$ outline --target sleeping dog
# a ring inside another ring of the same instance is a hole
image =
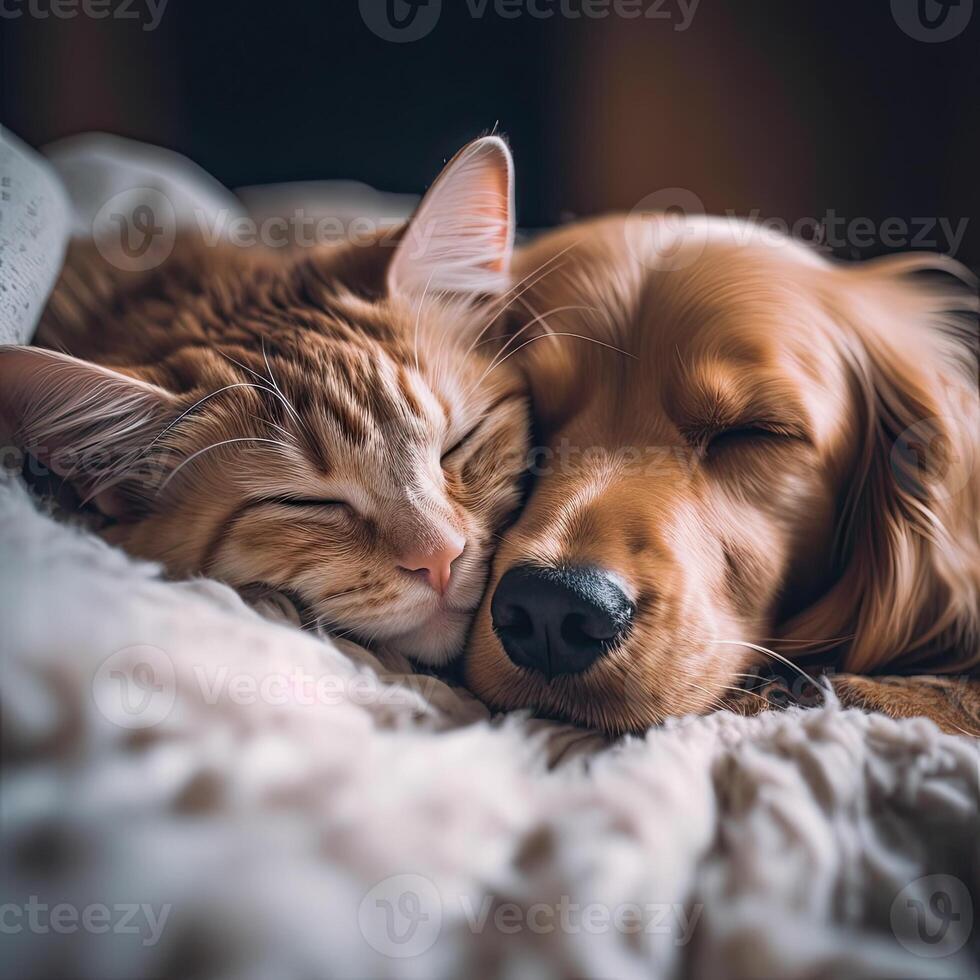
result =
[[[976,296],[968,272],[948,258],[919,252],[854,265],[833,263],[808,246],[736,220],[633,215],[596,219],[547,234],[515,256],[514,316],[503,353],[520,363],[530,385],[539,440],[535,482],[524,511],[502,540],[464,662],[468,683],[486,702],[503,709],[522,707],[613,733],[637,731],[671,716],[746,703],[743,682],[765,662],[830,666],[841,700],[899,715],[929,714],[948,730],[980,734],[977,689],[980,577]]]

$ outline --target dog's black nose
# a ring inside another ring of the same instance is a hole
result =
[[[594,567],[553,568],[524,565],[510,569],[501,579],[490,602],[493,626],[509,658],[519,666],[539,670],[549,679],[560,674],[574,674],[585,670],[604,652],[616,644],[628,628],[634,608],[610,573]]]

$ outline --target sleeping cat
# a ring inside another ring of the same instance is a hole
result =
[[[468,145],[448,164],[397,241],[289,251],[210,247],[191,237],[182,238],[162,268],[139,276],[116,271],[90,244],[75,243],[37,336],[38,347],[0,348],[0,431],[67,483],[105,518],[104,537],[135,555],[163,562],[172,575],[208,574],[243,590],[274,590],[291,595],[315,622],[427,663],[443,663],[459,651],[483,590],[495,533],[518,504],[529,422],[525,390],[508,363],[495,365],[482,339],[505,304],[514,231],[511,159],[505,143],[488,137]]]

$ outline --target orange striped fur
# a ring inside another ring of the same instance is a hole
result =
[[[437,664],[457,653],[484,586],[495,533],[517,506],[528,427],[526,394],[510,364],[495,366],[480,336],[500,312],[499,279],[509,260],[513,231],[509,156],[502,142],[484,139],[463,150],[435,185],[396,249],[384,243],[290,250],[206,246],[193,236],[182,237],[164,267],[141,275],[118,272],[91,244],[74,244],[34,346],[0,352],[0,415],[21,446],[62,476],[109,519],[104,536],[138,556],[161,561],[174,576],[206,574],[243,589],[286,591],[314,619],[346,634]],[[464,550],[448,552],[442,595],[421,574],[426,554],[443,554],[454,541]]]

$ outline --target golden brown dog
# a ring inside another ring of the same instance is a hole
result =
[[[963,268],[941,256],[908,254],[860,264],[836,264],[801,244],[736,220],[636,216],[598,219],[548,234],[517,258],[515,305],[525,312],[510,336],[505,352],[522,363],[531,387],[541,449],[534,460],[537,478],[525,510],[502,540],[464,662],[468,682],[490,705],[528,708],[614,733],[640,730],[665,718],[728,704],[751,668],[777,657],[797,663],[818,654],[837,671],[842,699],[902,715],[928,713],[949,729],[979,732],[977,686],[964,680],[980,666],[980,565],[976,295]],[[864,676],[883,673],[955,674],[958,681],[870,682]]]

